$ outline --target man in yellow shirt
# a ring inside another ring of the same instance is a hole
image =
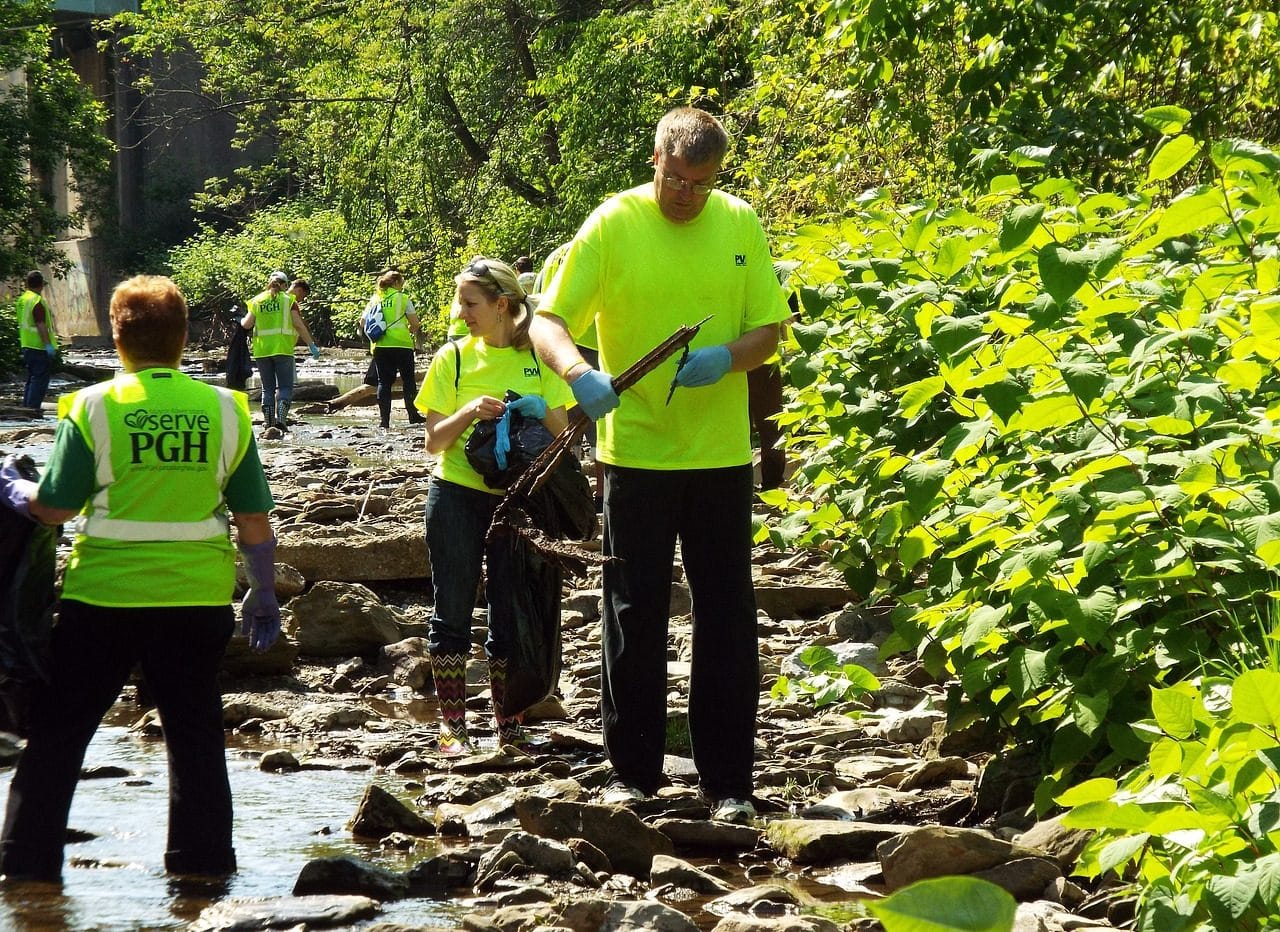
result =
[[[585,221],[539,305],[531,336],[541,358],[568,382],[581,409],[599,423],[598,459],[605,464],[603,553],[614,558],[604,569],[602,712],[605,744],[617,778],[602,797],[607,802],[635,801],[655,792],[661,783],[666,720],[666,661],[670,586],[677,539],[693,601],[693,651],[688,714],[691,741],[701,789],[716,819],[745,822],[754,816],[751,793],[759,666],[751,561],[751,507],[753,492],[746,375],[776,351],[779,323],[789,314],[759,219],[747,203],[714,188],[728,145],[728,135],[713,115],[691,107],[666,113],[656,128],[652,181],[609,198]],[[619,399],[607,372],[621,372],[679,327],[709,316],[683,365],[672,359]],[[601,368],[585,362],[573,339],[595,325]],[[667,400],[671,382],[680,387]]]

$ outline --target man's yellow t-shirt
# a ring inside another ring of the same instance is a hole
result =
[[[690,350],[731,342],[750,330],[786,319],[789,314],[784,293],[775,275],[764,231],[753,209],[744,201],[720,191],[712,191],[702,212],[689,223],[674,223],[661,214],[650,183],[616,195],[597,208],[580,229],[537,311],[562,318],[575,338],[596,325],[602,371],[616,376],[681,327],[712,315],[692,342]],[[751,463],[746,373],[730,372],[712,386],[676,389],[668,406],[666,397],[677,367],[678,353],[620,396],[620,407],[599,421],[598,460],[614,465],[650,469],[716,468]]]
[[[476,336],[445,343],[435,354],[414,404],[424,415],[431,411],[448,416],[472,400],[485,395],[501,399],[509,388],[520,395],[540,395],[550,409],[564,407],[574,399],[565,382],[548,367],[537,360],[531,350],[512,347],[492,347]],[[449,482],[498,495],[504,490],[490,488],[467,461],[464,446],[473,428],[473,423],[440,457],[434,472],[437,477]]]

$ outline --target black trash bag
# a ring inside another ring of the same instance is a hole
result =
[[[29,721],[29,704],[31,692],[38,683],[48,683],[50,678],[50,638],[54,621],[57,529],[34,522],[7,507],[0,506],[0,729],[26,738]],[[36,481],[38,474],[30,457],[16,457],[14,463],[25,478]]]
[[[507,464],[505,468],[499,466],[495,456],[495,446],[497,437],[498,419],[479,421],[473,428],[464,445],[464,451],[468,462],[490,488],[505,489],[544,451],[554,438],[540,420],[526,416],[516,410],[508,413],[510,447],[506,458]],[[511,390],[507,390],[502,401],[509,405],[522,396]]]
[[[510,582],[513,593],[514,621],[511,648],[507,663],[506,687],[501,708],[503,716],[515,716],[552,695],[558,684],[562,667],[560,614],[562,573],[558,568],[544,559],[522,538],[511,534],[504,545],[515,549]]]
[[[241,326],[237,308],[233,307],[232,312],[233,319],[232,324],[233,329],[226,364],[226,384],[228,388],[244,391],[248,380],[253,371],[249,332]]]
[[[542,486],[530,496],[525,504],[525,510],[534,524],[549,537],[559,540],[589,540],[594,537],[597,525],[597,516],[590,483],[576,458],[567,454],[562,458]]]

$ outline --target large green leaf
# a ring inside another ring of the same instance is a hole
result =
[[[1179,739],[1191,736],[1195,730],[1195,697],[1186,687],[1152,688],[1152,711],[1157,723],[1165,733]]]
[[[1232,686],[1232,715],[1237,720],[1269,729],[1273,734],[1280,733],[1280,672],[1265,669],[1247,671],[1236,679]]]
[[[868,908],[880,921],[886,932],[1009,932],[1013,927],[1017,904],[1009,893],[989,881],[967,876],[948,876],[919,881],[897,891],[885,899],[868,901]]]
[[[1063,303],[1077,292],[1088,279],[1093,263],[1090,255],[1082,251],[1069,249],[1055,243],[1044,246],[1038,253],[1038,268],[1046,290],[1060,306]]]
[[[936,498],[944,483],[949,470],[947,462],[918,462],[910,464],[903,469],[901,475],[907,501],[916,516],[923,516]]]
[[[1215,143],[1211,148],[1211,156],[1216,166],[1222,171],[1280,172],[1280,155],[1270,149],[1251,141],[1238,139],[1230,139]]]
[[[1175,174],[1183,168],[1195,157],[1199,150],[1199,143],[1192,137],[1185,135],[1178,135],[1164,142],[1153,157],[1148,167],[1147,178],[1148,183],[1165,180]]]
[[[1045,210],[1045,204],[1032,204],[1030,205],[1018,205],[1001,219],[999,235],[999,246],[1002,251],[1009,252],[1022,245],[1032,234],[1041,220]]]
[[[1181,132],[1186,123],[1190,120],[1192,114],[1187,109],[1177,106],[1166,105],[1149,108],[1141,114],[1141,120],[1165,135],[1172,135]]]

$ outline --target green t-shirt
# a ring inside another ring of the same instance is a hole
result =
[[[501,399],[509,388],[521,395],[539,395],[545,400],[549,409],[564,407],[572,400],[572,394],[565,382],[535,358],[532,352],[511,347],[492,347],[477,337],[467,337],[452,343],[446,342],[435,354],[415,402],[417,408],[426,415],[431,410],[447,417],[472,400],[485,395]],[[503,491],[489,488],[466,460],[464,445],[473,428],[473,423],[440,457],[434,474],[445,481],[498,495]]]
[[[563,262],[538,307],[538,313],[561,317],[577,339],[595,325],[602,370],[616,376],[681,327],[713,314],[690,345],[692,349],[731,342],[751,330],[788,318],[785,296],[775,274],[764,232],[753,209],[741,199],[713,190],[702,212],[689,223],[674,223],[661,214],[650,183],[616,195],[597,208],[576,235]],[[668,406],[665,400],[677,367],[678,353],[620,396],[620,407],[599,421],[598,460],[619,466],[653,469],[713,468],[742,465],[751,462],[746,373],[730,372],[712,386],[676,389]]]

